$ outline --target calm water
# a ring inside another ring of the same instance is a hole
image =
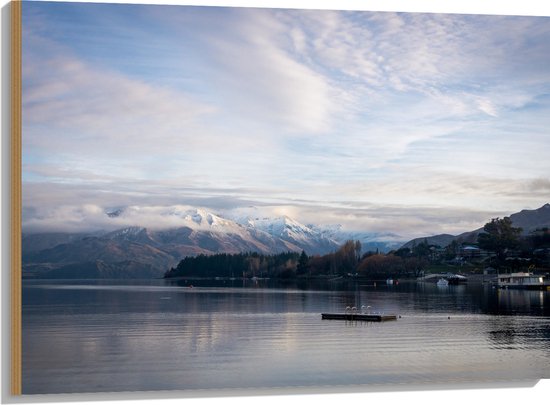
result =
[[[111,392],[116,391],[296,387],[404,384],[412,385],[533,380],[550,377],[550,292],[502,291],[479,285],[441,287],[431,284],[401,284],[397,286],[323,285],[265,285],[239,281],[204,285],[194,281],[193,288],[160,280],[131,282],[113,281],[24,281],[23,294],[23,393]],[[393,322],[370,323],[321,320],[320,312],[342,312],[347,305],[369,305],[371,311],[400,314],[401,318]]]

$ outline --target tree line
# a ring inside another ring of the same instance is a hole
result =
[[[362,253],[360,241],[348,240],[337,251],[324,255],[308,256],[306,252],[289,252],[267,255],[254,252],[231,254],[200,255],[193,257],[186,257],[175,267],[166,272],[165,277],[203,277],[208,278],[221,277],[228,278],[232,277],[286,278],[329,277],[357,277],[373,279],[420,277],[430,264],[439,264],[458,256],[462,244],[455,240],[445,247],[430,245],[426,239],[410,248],[401,248],[382,255],[379,251]],[[537,255],[542,251],[542,260],[548,262],[548,251],[550,251],[550,233],[547,228],[539,230],[526,237],[521,237],[522,229],[513,226],[509,217],[495,218],[485,225],[483,232],[478,235],[477,246],[491,254],[485,264],[495,267],[509,267],[515,264],[509,260],[513,252],[514,257],[529,258],[529,264],[539,263]],[[519,260],[520,265],[527,262]]]
[[[382,277],[403,275],[407,273],[417,274],[421,268],[423,262],[414,258],[404,258],[393,255],[389,256],[372,252],[361,255],[361,245],[360,241],[348,240],[335,252],[324,255],[308,256],[306,252],[287,252],[270,255],[266,255],[253,252],[233,254],[222,253],[211,255],[202,254],[194,257],[186,257],[175,267],[165,273],[165,278],[177,277],[232,278],[249,278],[253,277],[264,278],[298,278],[321,277]]]
[[[201,254],[194,257],[189,256],[180,261],[176,267],[171,269],[165,273],[165,278],[178,277],[199,277],[212,278],[217,277],[232,278],[271,277],[288,278],[294,275],[301,254],[294,252],[287,252],[271,255],[265,255],[254,252],[233,254],[222,253],[211,255],[207,255]]]

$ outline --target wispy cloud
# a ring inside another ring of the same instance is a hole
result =
[[[33,57],[32,49],[25,47],[24,63],[35,67],[26,71],[22,79],[25,83],[23,95],[24,127],[24,142],[27,147],[53,150],[59,153],[85,153],[91,148],[95,153],[102,149],[105,153],[123,156],[134,153],[136,146],[141,152],[147,149],[153,152],[165,143],[180,144],[183,131],[193,130],[199,117],[211,113],[213,109],[182,94],[163,88],[152,86],[144,81],[129,78],[119,73],[95,69],[72,56],[56,55],[46,59]]]
[[[256,204],[271,212],[293,212],[309,221],[325,223],[341,222],[357,229],[396,229],[415,234],[421,229],[454,230],[471,225],[485,215],[541,206],[550,199],[546,185],[550,168],[547,152],[550,148],[550,24],[546,18],[228,8],[130,6],[125,5],[26,3],[24,19],[23,82],[24,202],[29,224],[71,223],[75,227],[101,223],[86,207],[199,205],[221,210]],[[61,199],[48,194],[48,190],[56,190]]]

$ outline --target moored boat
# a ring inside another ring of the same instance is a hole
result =
[[[517,272],[519,273],[500,274],[497,278],[497,284],[499,288],[503,288],[544,290],[550,288],[550,282],[540,275],[534,275],[533,273],[523,272]]]
[[[448,286],[449,284],[448,280],[444,279],[445,278],[440,278],[437,283],[438,286]]]
[[[447,279],[448,283],[451,284],[456,284],[465,283],[468,281],[467,277],[464,276],[459,274],[448,274]]]

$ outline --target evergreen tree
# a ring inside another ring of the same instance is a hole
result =
[[[478,246],[482,249],[492,252],[494,252],[498,261],[502,261],[507,257],[507,252],[511,249],[516,249],[519,245],[522,228],[512,226],[512,221],[508,216],[501,219],[497,218],[493,219],[483,227],[484,233],[479,234],[478,239]]]
[[[299,258],[296,271],[297,275],[302,275],[306,273],[308,269],[309,259],[309,258],[304,250],[303,249]]]

